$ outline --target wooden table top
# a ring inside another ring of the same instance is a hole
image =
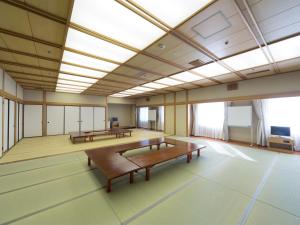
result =
[[[103,135],[107,134],[107,135],[111,134],[126,133],[132,132],[131,130],[120,128],[113,128],[111,129],[103,130],[89,131],[73,132],[71,132],[69,133],[71,137],[88,137],[100,135],[104,134]]]

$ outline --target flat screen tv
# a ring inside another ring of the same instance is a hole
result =
[[[290,127],[283,127],[275,126],[271,126],[271,134],[273,135],[286,136],[290,136]]]

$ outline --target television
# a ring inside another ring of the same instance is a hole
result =
[[[271,126],[271,133],[272,135],[285,136],[290,136],[290,127],[283,127],[275,126]]]

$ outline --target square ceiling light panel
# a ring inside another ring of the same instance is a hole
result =
[[[98,80],[96,79],[84,77],[71,75],[67,74],[60,73],[58,78],[61,79],[76,81],[81,82],[87,83],[91,83],[92,84],[97,82]]]
[[[198,73],[207,77],[211,77],[220,75],[228,73],[230,73],[230,71],[224,67],[219,64],[215,62],[197,68],[192,70],[193,71]]]
[[[66,42],[65,46],[67,47],[87,53],[100,57],[122,63],[126,61],[130,58],[136,54],[136,53],[132,51],[118,46],[105,41],[87,34],[83,33],[71,28],[68,29],[68,30]],[[84,2],[86,1],[81,1]]]
[[[56,88],[56,92],[60,92],[75,93],[80,93],[84,90],[78,90],[66,88],[62,88],[58,87]]]
[[[61,88],[70,89],[81,90],[85,90],[86,88],[87,87],[73,85],[67,84],[65,84],[57,83],[56,88]]]
[[[300,57],[300,36],[295,36],[297,37],[294,37],[275,43],[269,45],[269,48],[273,56],[275,61],[281,61],[298,57]]]
[[[178,85],[184,83],[184,82],[176,80],[169,78],[163,78],[159,80],[154,81],[157,83],[158,83],[170,86]]]
[[[159,89],[169,87],[166,85],[152,82],[148,83],[147,83],[141,86],[155,89]]]
[[[116,1],[112,0],[85,0],[83,1],[75,1],[74,4],[71,18],[71,22],[82,26],[118,41],[141,50],[149,45],[165,34],[165,32],[145,19],[140,16]]]
[[[66,80],[58,79],[57,83],[58,81],[58,85],[59,84],[71,85],[77,87],[83,87],[87,88],[93,84],[89,83],[85,83],[74,81]]]
[[[131,95],[128,95],[116,93],[116,94],[109,95],[112,97],[127,97]]]
[[[152,14],[159,19],[173,28],[175,27],[201,9],[211,2],[213,1],[211,0],[174,0],[170,1],[166,0],[130,0],[133,2],[137,4]]]
[[[107,71],[109,72],[113,70],[119,66],[116,64],[115,64],[101,60],[96,59],[91,57],[83,56],[85,55],[78,54],[68,51],[65,50],[63,54],[63,56],[62,61],[83,66],[101,70]]]
[[[256,49],[254,50],[253,50],[240,54],[224,59],[223,62],[235,70],[238,71],[251,68],[268,64],[268,60],[267,59],[263,53],[261,49]]]
[[[197,75],[193,74],[189,72],[181,72],[183,73],[179,73],[175,75],[171,76],[171,78],[174,78],[180,80],[184,82],[191,82],[203,79],[205,79]]]
[[[138,87],[131,88],[131,90],[135,90],[145,92],[149,91],[153,91],[154,89],[146,87],[136,86]]]
[[[70,65],[62,63],[60,67],[60,72],[62,72],[74,74],[86,76],[94,78],[100,78],[104,77],[107,73],[98,71],[97,70],[93,70],[80,67]]]
[[[133,94],[143,93],[144,91],[137,90],[127,89],[128,90],[124,90],[127,92]]]

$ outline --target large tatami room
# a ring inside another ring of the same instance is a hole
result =
[[[0,147],[0,225],[172,225],[300,225],[300,0],[0,0]]]

